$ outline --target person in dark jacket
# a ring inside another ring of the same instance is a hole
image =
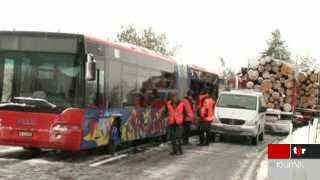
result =
[[[184,97],[182,101],[184,103],[185,111],[183,125],[184,129],[183,138],[183,143],[186,145],[190,144],[189,139],[190,134],[191,130],[191,124],[193,123],[194,119],[194,108],[193,93],[190,89],[187,93],[187,96]]]

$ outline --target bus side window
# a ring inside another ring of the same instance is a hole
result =
[[[109,103],[109,108],[120,108],[121,106],[121,67],[121,63],[116,61],[110,61],[110,65],[108,75],[109,80],[108,95]]]
[[[103,70],[99,70],[99,74],[98,72],[99,77],[99,81],[98,85],[99,85],[98,89],[99,87],[98,92],[98,96],[97,100],[100,107],[105,107],[106,105],[106,101],[104,91],[105,93],[104,81],[105,83],[105,74]]]
[[[122,94],[122,102],[121,102],[123,107],[128,106],[134,106],[134,99],[137,92],[137,80],[136,67],[123,63],[122,68],[121,80]]]
[[[86,90],[86,102],[88,106],[95,107],[105,107],[106,104],[104,98],[104,71],[99,69],[97,69],[95,81],[87,81]]]

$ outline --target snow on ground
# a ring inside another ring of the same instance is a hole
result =
[[[317,133],[315,138],[315,142],[316,144],[320,144],[320,123],[318,123],[317,129]]]
[[[12,152],[21,151],[24,149],[20,147],[5,146],[0,146],[0,153],[8,153]]]
[[[267,180],[268,178],[267,179],[268,175],[268,163],[266,155],[265,158],[261,161],[260,166],[257,171],[257,180]]]
[[[38,165],[47,164],[56,164],[60,162],[54,162],[42,159],[32,159],[30,160],[24,161],[24,163],[27,163],[34,166]],[[61,162],[60,164],[62,164]]]
[[[289,134],[286,138],[279,142],[279,144],[308,144],[310,141],[310,143],[315,142],[320,144],[320,130],[318,132],[317,129],[311,126],[305,126],[295,130],[292,134],[292,136],[290,135]],[[265,155],[264,159],[261,161],[260,166],[257,170],[257,180],[267,180],[268,178],[268,164],[267,155]],[[320,126],[318,123],[318,129],[320,129]],[[309,132],[310,129],[310,134]]]
[[[304,126],[300,128],[299,128],[292,133],[292,138],[289,134],[286,138],[279,142],[279,144],[308,144],[309,140],[309,137],[311,140],[311,132],[309,136],[309,126]],[[311,128],[310,129],[311,131]]]

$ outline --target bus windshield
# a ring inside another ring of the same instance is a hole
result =
[[[12,52],[0,52],[0,99],[2,104],[9,103],[22,103],[29,105],[29,103],[34,105],[36,101],[36,104],[48,105],[52,105],[52,107],[62,107],[64,108],[72,106],[79,107],[83,101],[83,96],[81,93],[81,76],[80,60],[75,54],[59,53],[21,52]]]

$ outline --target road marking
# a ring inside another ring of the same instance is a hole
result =
[[[187,150],[187,152],[198,154],[211,154],[215,152],[212,152],[204,150]]]
[[[259,170],[260,164],[260,163],[267,154],[267,146],[266,146],[263,151],[258,154],[256,159],[251,163],[250,164],[248,168],[247,169],[246,173],[244,175],[243,180],[247,180],[256,179],[255,175],[256,176],[257,175],[255,171],[257,171],[258,168]],[[279,140],[274,140],[269,144],[278,143],[279,143]]]
[[[259,166],[259,164],[263,158],[266,154],[267,152],[267,148],[265,149],[261,152],[259,154],[255,160],[250,164],[248,169],[247,172],[246,172],[244,177],[243,180],[248,180],[255,179],[254,175],[256,175],[255,172],[256,171],[258,166]]]
[[[108,155],[100,156],[96,157],[91,160],[89,160],[91,161],[87,163],[89,164],[93,164],[97,162],[101,161],[107,158],[110,158],[111,156],[109,153]]]
[[[113,161],[121,159],[128,156],[128,154],[121,154],[123,155],[116,156],[103,160],[99,162],[94,163],[89,165],[91,167],[96,167],[104,164],[109,163]]]

